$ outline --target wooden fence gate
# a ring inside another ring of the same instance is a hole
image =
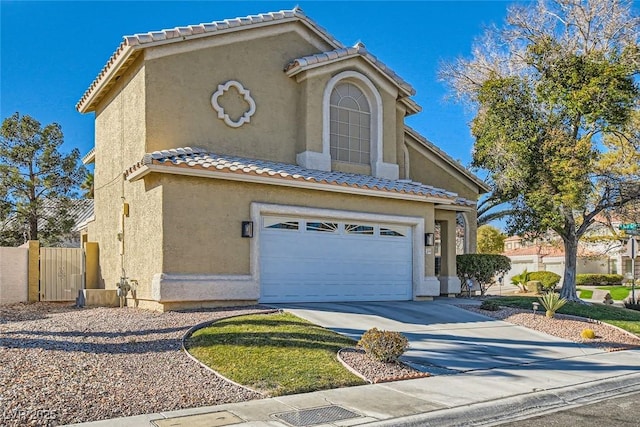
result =
[[[79,291],[84,288],[85,267],[84,252],[82,248],[56,248],[40,247],[40,301],[75,301]]]

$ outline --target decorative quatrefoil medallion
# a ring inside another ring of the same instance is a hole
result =
[[[256,107],[255,100],[250,96],[250,91],[244,88],[238,81],[231,80],[223,84],[218,85],[217,91],[213,93],[211,100],[212,106],[216,110],[218,118],[224,121],[226,125],[235,128],[241,127],[244,124],[250,122],[251,116],[255,113]],[[249,108],[235,121],[226,113],[224,108],[219,104],[219,98],[224,96],[232,87],[235,88],[246,103],[248,104]]]

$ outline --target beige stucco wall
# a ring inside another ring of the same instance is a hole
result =
[[[28,299],[28,259],[29,261],[28,247],[0,247],[0,304],[6,304],[18,302],[26,302]]]
[[[278,186],[211,179],[174,176],[163,177],[164,200],[164,254],[163,271],[169,273],[236,274],[250,274],[250,239],[240,237],[241,221],[251,219],[250,203],[255,202],[384,214],[424,217],[426,232],[433,232],[433,204],[420,202],[368,197]]]
[[[132,277],[138,271],[132,271],[127,259],[128,253],[135,253],[135,261],[130,258],[132,264],[147,264],[146,267],[155,270],[161,267],[161,235],[159,222],[162,213],[161,191],[145,191],[143,183],[132,184],[124,182],[123,171],[142,158],[145,152],[146,126],[145,67],[140,57],[118,81],[107,97],[102,100],[96,109],[95,128],[95,196],[94,200],[95,220],[88,228],[88,240],[98,243],[100,258],[98,277],[98,284],[101,288],[114,289],[121,275],[123,266],[127,276]],[[123,205],[126,201],[137,215],[123,220]],[[118,238],[118,233],[123,233],[125,254],[121,256],[122,243]]]
[[[460,196],[473,201],[477,200],[478,196],[478,186],[466,178],[458,171],[444,162],[424,148],[416,148],[417,144],[408,143],[407,148],[409,155],[409,164],[410,176],[412,180],[420,182],[457,193]]]
[[[142,180],[125,183],[125,193],[129,209],[129,217],[124,218],[125,253],[124,264],[128,276],[139,281],[137,297],[141,307],[162,308],[153,304],[152,283],[154,276],[160,273],[198,275],[251,275],[251,240],[240,236],[241,221],[251,219],[251,203],[256,202],[391,215],[402,215],[425,218],[425,232],[434,232],[434,209],[431,203],[378,198],[259,184],[161,174],[151,174]],[[102,274],[108,288],[114,288],[119,275],[105,270],[105,265],[113,265],[118,274],[120,259],[116,248],[106,235],[100,250]],[[425,276],[433,276],[434,254],[425,254]],[[103,246],[110,249],[105,256]]]
[[[315,48],[298,33],[290,31],[281,34],[200,49],[192,51],[174,53],[172,46],[152,48],[145,52],[146,57],[147,151],[189,146],[199,146],[221,153],[263,159],[295,163],[299,124],[300,86],[283,72],[285,65],[294,58],[318,52]],[[211,104],[211,97],[218,85],[234,79],[249,90],[256,104],[256,110],[249,124],[238,128],[229,127],[219,119]],[[234,35],[226,35],[215,39],[216,43],[222,43]],[[188,49],[190,42],[185,42],[180,49]]]

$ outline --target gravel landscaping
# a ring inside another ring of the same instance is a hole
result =
[[[211,320],[242,314],[264,312],[258,307],[185,312],[156,313],[132,308],[99,308],[77,309],[68,304],[36,303],[0,306],[0,425],[14,426],[33,425],[56,425],[91,421],[187,408],[258,399],[262,396],[224,381],[189,358],[181,349],[181,338],[191,326]]]
[[[400,362],[395,363],[391,362],[381,362],[374,359],[365,354],[364,349],[348,348],[340,351],[338,355],[339,359],[350,369],[362,378],[371,383],[377,383],[416,378],[427,377],[431,375],[417,370]]]
[[[594,322],[560,314],[556,314],[554,318],[548,318],[542,313],[533,314],[531,310],[524,310],[516,308],[504,307],[497,311],[489,311],[466,305],[459,305],[458,307],[500,320],[502,320],[557,337],[593,346],[608,351],[622,350],[640,346],[640,338],[606,323]],[[580,334],[585,329],[592,329],[596,335],[596,339],[583,339]]]
[[[225,381],[189,358],[181,349],[181,339],[190,327],[201,323],[238,315],[270,311],[259,307],[228,308],[198,311],[158,313],[131,308],[96,308],[78,309],[69,304],[36,303],[0,306],[0,425],[13,426],[33,425],[51,426],[258,399],[264,396]],[[558,337],[591,345],[611,351],[640,346],[640,338],[605,324],[589,322],[558,314],[552,319],[517,308],[506,308],[493,312],[467,306],[461,307],[477,313],[523,326]],[[343,349],[338,356],[346,365],[370,382],[390,381],[427,375],[400,363],[384,363],[375,361],[358,349]],[[587,340],[579,336],[584,328],[594,329],[597,339]]]

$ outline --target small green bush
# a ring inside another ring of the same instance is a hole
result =
[[[529,273],[529,281],[537,281],[541,282],[542,290],[546,292],[553,292],[558,284],[561,278],[558,274],[552,272],[546,271],[541,271],[537,272],[533,272]]]
[[[596,337],[596,336],[595,332],[591,329],[583,329],[581,333],[581,337],[585,339],[595,339]]]
[[[567,300],[563,298],[561,298],[559,293],[554,292],[550,292],[538,298],[538,299],[543,306],[546,310],[546,316],[550,318],[554,317],[556,311],[563,307],[566,304]]]
[[[372,328],[364,333],[357,345],[363,348],[367,355],[377,360],[384,362],[396,362],[401,355],[405,352],[409,345],[406,337],[398,332],[377,330],[377,328]]]
[[[497,301],[493,300],[484,300],[481,304],[479,308],[483,310],[492,311],[499,311],[500,307]]]
[[[622,284],[623,280],[623,276],[618,274],[576,274],[576,285],[586,285],[590,286],[607,285],[617,285]]]

